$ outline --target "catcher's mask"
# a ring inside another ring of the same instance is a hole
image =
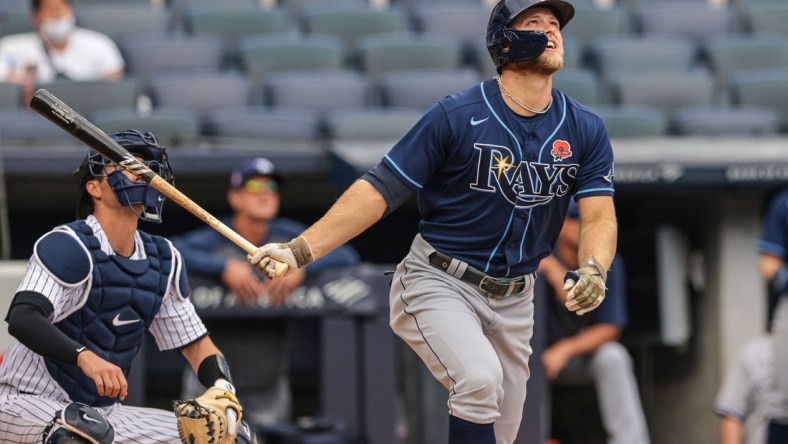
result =
[[[523,31],[508,27],[512,20],[525,10],[536,7],[543,7],[552,10],[559,22],[561,30],[569,22],[574,15],[574,7],[568,2],[561,0],[501,0],[493,9],[487,26],[486,46],[499,74],[502,67],[508,64],[533,59],[537,57],[543,53],[548,42],[547,36],[541,31]]]
[[[116,196],[120,205],[129,206],[141,220],[158,223],[162,221],[162,209],[165,197],[147,183],[143,182],[133,182],[123,173],[124,167],[119,167],[113,172],[107,173],[107,167],[118,167],[115,163],[110,161],[93,150],[89,150],[79,167],[74,171],[74,175],[80,178],[81,199],[77,208],[77,218],[83,219],[93,212],[93,201],[86,191],[85,185],[89,179],[105,177]],[[169,183],[174,184],[174,178],[165,148],[158,144],[153,134],[149,132],[143,133],[137,130],[125,130],[109,136],[132,154],[141,158],[145,165]],[[141,204],[141,209],[136,208]]]

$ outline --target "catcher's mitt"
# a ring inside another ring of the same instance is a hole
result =
[[[209,389],[202,395],[192,400],[180,401],[174,401],[172,406],[177,419],[180,438],[184,444],[235,444],[236,434],[239,429],[242,416],[242,409],[236,397],[231,393],[219,388],[214,387]],[[229,419],[227,414],[228,408],[234,412]]]

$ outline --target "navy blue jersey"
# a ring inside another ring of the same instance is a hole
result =
[[[757,251],[779,257],[788,263],[788,189],[782,191],[770,201],[763,223],[761,236],[757,244]]]
[[[607,131],[601,117],[557,90],[552,91],[553,103],[547,113],[528,118],[517,115],[505,103],[495,80],[487,80],[478,85],[446,98],[433,106],[384,158],[383,162],[405,183],[417,193],[419,210],[422,217],[419,228],[423,238],[439,251],[462,260],[493,276],[515,276],[534,272],[542,258],[550,254],[560,232],[570,199],[592,196],[613,196],[613,155]]]

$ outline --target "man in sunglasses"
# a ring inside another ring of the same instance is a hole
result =
[[[243,362],[243,366],[234,372],[234,382],[244,401],[244,417],[254,426],[268,426],[289,421],[291,398],[288,375],[290,338],[287,318],[245,321],[234,319],[218,319],[206,320],[212,338],[221,348],[230,363]],[[268,280],[246,261],[246,253],[225,237],[212,228],[206,226],[172,239],[182,254],[191,277],[201,277],[220,283],[226,288],[224,305],[247,305],[269,307],[278,307],[286,304],[288,298],[304,281],[307,274],[315,275],[332,268],[352,266],[359,263],[359,256],[351,247],[341,248],[321,259],[307,270],[300,270],[284,279]],[[283,179],[270,159],[259,157],[241,162],[231,173],[227,201],[233,213],[221,220],[250,242],[256,245],[272,242],[286,242],[305,229],[305,225],[290,219],[278,217]],[[203,392],[197,380],[186,372],[183,396]]]

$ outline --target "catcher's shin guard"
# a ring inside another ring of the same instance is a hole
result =
[[[44,433],[44,444],[112,444],[114,440],[114,430],[104,417],[96,410],[82,403],[72,402],[56,414]]]

